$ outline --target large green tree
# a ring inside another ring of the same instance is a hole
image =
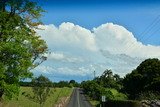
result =
[[[124,90],[129,94],[131,98],[134,98],[139,94],[143,92],[148,91],[160,92],[160,60],[158,59],[147,59],[141,63],[136,69],[132,71],[133,72],[127,75],[126,76],[123,81],[124,85]]]
[[[43,10],[38,6],[36,2],[33,2],[29,0],[0,0],[0,97],[1,99],[4,94],[10,98],[11,98],[13,94],[18,93],[19,85],[19,81],[24,78],[31,77],[33,74],[29,71],[34,68],[44,61],[47,58],[43,56],[46,51],[47,53],[47,46],[44,40],[41,39],[40,36],[37,36],[35,31],[34,31],[41,22],[39,20],[40,15],[41,17],[41,12],[43,12]]]

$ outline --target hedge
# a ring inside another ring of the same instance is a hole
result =
[[[106,106],[104,107],[141,107],[141,103],[139,101],[125,100],[108,100],[110,101],[106,101],[104,105]]]

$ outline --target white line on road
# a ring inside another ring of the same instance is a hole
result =
[[[79,96],[78,88],[77,90],[76,88],[77,92],[77,98],[78,102],[77,100],[78,104],[78,107],[80,107]]]

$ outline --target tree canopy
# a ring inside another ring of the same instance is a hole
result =
[[[30,98],[34,99],[32,100],[39,103],[41,107],[42,106],[43,107],[44,102],[46,101],[48,96],[49,96],[50,91],[50,87],[52,87],[52,82],[47,78],[42,75],[41,75],[38,77],[33,79],[32,82],[32,86],[33,84],[32,88],[34,95],[34,96]]]
[[[83,88],[85,93],[90,97],[95,100],[101,100],[101,95],[106,96],[106,99],[109,100],[127,99],[127,96],[120,92],[121,88],[122,88],[122,84],[121,82],[122,78],[117,74],[113,74],[112,70],[110,70],[106,69],[101,76],[97,77],[93,80],[88,81],[84,81],[81,83],[81,87]]]
[[[106,69],[100,77],[95,78],[96,81],[104,87],[109,88],[114,88],[118,90],[120,90],[122,88],[121,81],[122,80],[118,74],[113,74],[112,70],[110,70]]]
[[[160,60],[158,59],[148,59],[144,61],[143,61],[138,67],[129,74],[127,75],[126,76],[123,81],[124,85],[124,90],[129,94],[131,98],[134,98],[139,94],[146,91],[155,91],[160,92]]]
[[[47,57],[43,56],[46,51],[47,53],[47,46],[44,40],[43,40],[37,35],[35,31],[34,31],[41,22],[39,20],[40,15],[41,17],[41,12],[44,12],[43,11],[40,6],[38,6],[36,2],[33,2],[29,0],[0,0],[0,60],[0,98],[1,98],[3,94],[4,94],[10,98],[11,98],[13,94],[18,93],[18,88],[20,79],[33,76],[31,75],[33,74],[29,71],[34,68],[44,61]]]

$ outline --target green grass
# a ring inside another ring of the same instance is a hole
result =
[[[111,88],[106,88],[105,92],[106,91],[110,92],[105,94],[106,98],[106,100],[121,100],[119,101],[123,100],[127,100],[127,96],[124,94],[119,92],[115,89]],[[93,101],[90,97],[90,102],[93,107],[97,107],[100,103],[100,101],[94,100]],[[100,98],[100,100],[101,100],[101,99]]]
[[[127,96],[126,95],[122,93],[117,91],[116,89],[110,88],[106,88],[106,91],[110,91],[112,95],[113,98],[109,98],[109,99],[114,100],[127,100]]]
[[[96,107],[99,103],[100,105],[100,101],[92,100],[90,100],[91,105],[94,107]]]
[[[32,88],[30,87],[21,87],[20,90],[21,90],[19,94],[18,99],[16,98],[12,98],[14,99],[7,101],[9,100],[4,100],[2,104],[0,104],[0,107],[2,106],[3,107],[39,107],[41,106],[37,103],[33,101],[32,101],[24,96],[25,95],[22,95],[23,92],[28,93],[32,95],[33,95],[32,90]],[[64,98],[71,95],[72,91],[72,89],[70,88],[65,87],[63,88],[52,88],[50,93],[50,97],[49,95],[44,105],[44,107],[54,107],[55,104],[60,102],[60,99],[63,97]]]

